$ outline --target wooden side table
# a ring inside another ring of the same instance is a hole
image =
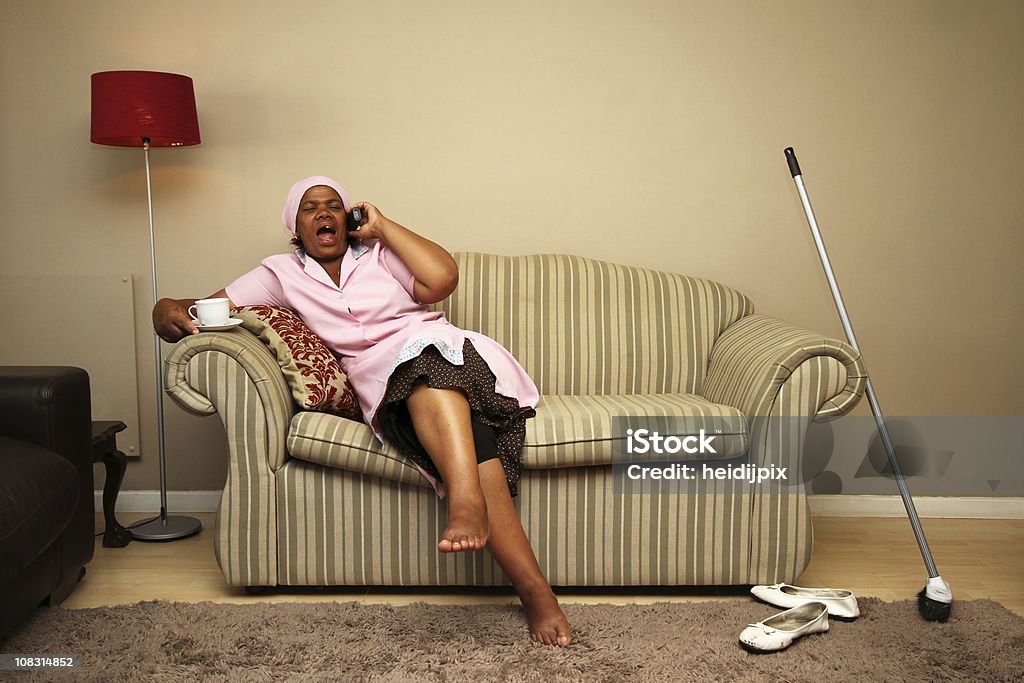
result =
[[[93,421],[92,426],[92,439],[93,463],[102,462],[105,467],[106,475],[103,492],[103,508],[105,527],[102,543],[103,547],[124,547],[133,539],[131,532],[118,523],[115,516],[116,499],[120,489],[126,469],[127,456],[116,447],[116,434],[126,429],[128,425],[119,421]]]

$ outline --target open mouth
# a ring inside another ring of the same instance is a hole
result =
[[[329,245],[335,243],[337,239],[337,229],[334,225],[328,224],[324,224],[318,228],[315,234],[319,243],[323,245]]]

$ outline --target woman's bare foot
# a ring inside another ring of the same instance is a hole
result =
[[[532,590],[524,590],[519,592],[520,598],[526,613],[531,639],[539,643],[564,647],[570,644],[572,639],[570,624],[560,608],[556,597],[547,583]]]
[[[489,538],[489,527],[486,504],[481,493],[478,500],[471,499],[449,502],[448,523],[437,545],[439,552],[456,552],[475,551],[484,548]]]

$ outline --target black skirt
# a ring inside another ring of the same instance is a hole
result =
[[[431,388],[459,390],[466,396],[472,415],[478,463],[495,456],[501,461],[512,497],[517,496],[520,473],[520,455],[525,439],[525,421],[536,414],[533,408],[521,408],[516,399],[498,394],[495,387],[496,377],[468,339],[463,344],[463,366],[447,361],[434,346],[428,346],[416,357],[399,365],[392,373],[379,411],[378,424],[385,439],[401,453],[440,481],[441,476],[416,434],[406,406],[406,400],[418,382],[423,379]],[[495,447],[496,453],[488,452]]]

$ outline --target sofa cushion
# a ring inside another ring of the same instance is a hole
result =
[[[644,396],[543,396],[537,408],[537,417],[527,421],[526,443],[522,456],[523,469],[545,469],[607,465],[625,462],[627,425],[661,431],[662,436],[698,436],[701,429],[714,438],[715,453],[633,456],[636,461],[678,461],[728,459],[745,455],[748,445],[747,421],[739,411],[728,406],[714,404],[698,396],[682,393]],[[289,430],[287,448],[292,457],[310,462],[410,484],[427,485],[426,481],[406,458],[389,445],[381,447],[366,424],[312,412],[300,412],[293,417]]]
[[[287,438],[287,449],[291,457],[326,466],[370,475],[406,484],[431,486],[410,461],[389,444],[382,447],[367,424],[326,414],[306,411],[297,413],[292,419]]]
[[[523,469],[541,469],[601,465],[624,462],[627,454],[627,429],[646,429],[651,433],[657,431],[663,437],[699,437],[701,429],[712,441],[714,452],[692,453],[683,452],[661,455],[652,454],[653,444],[648,433],[648,455],[638,455],[643,445],[639,437],[633,440],[634,452],[630,459],[682,461],[729,459],[747,454],[749,437],[746,418],[736,408],[713,403],[693,394],[654,394],[650,395],[544,395],[538,405],[536,418],[527,421],[526,443],[522,455]]]
[[[238,307],[232,315],[242,320],[242,326],[262,340],[272,352],[281,368],[294,400],[301,409],[326,412],[355,420],[362,420],[360,408],[354,392],[338,362],[319,337],[312,333],[301,319],[289,309],[273,306],[258,305]]]
[[[0,436],[0,559],[0,586],[5,585],[40,556],[57,538],[73,517],[79,498],[79,478],[77,470],[71,462],[47,449],[30,443]]]

